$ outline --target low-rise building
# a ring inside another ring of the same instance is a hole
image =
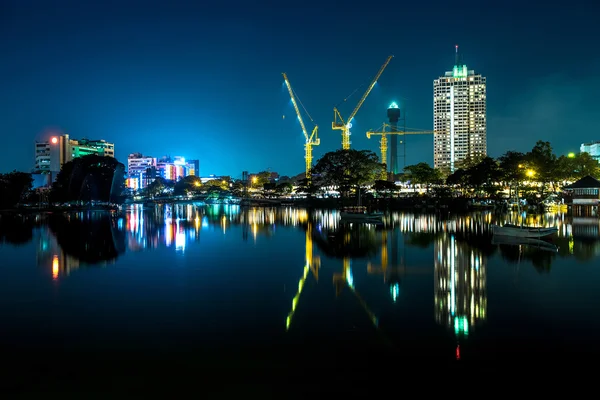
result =
[[[600,141],[593,141],[595,142],[583,143],[581,144],[580,148],[580,152],[583,153],[589,153],[592,158],[599,162],[600,162]]]
[[[587,176],[563,188],[571,193],[571,203],[573,216],[598,216],[598,207],[600,203],[600,181],[591,176]]]

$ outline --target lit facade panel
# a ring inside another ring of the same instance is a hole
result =
[[[461,162],[467,158],[487,156],[486,88],[486,78],[472,70],[468,70],[466,64],[458,63],[443,76],[433,81],[434,132],[434,167],[453,172]]]
[[[585,143],[581,144],[580,148],[580,152],[582,153],[586,153],[590,154],[591,157],[597,161],[600,162],[600,141],[594,141],[596,142]]]
[[[464,334],[468,335],[469,329],[473,327],[477,322],[486,318],[487,304],[486,281],[486,259],[482,253],[466,243],[457,241],[453,235],[446,235],[436,240],[434,244],[434,292],[435,318],[438,323],[452,328],[456,334]]]
[[[140,153],[134,153],[129,155],[127,164],[128,168],[127,176],[134,182],[137,182],[131,186],[127,186],[134,190],[143,189],[153,182],[156,176],[157,161],[156,158],[145,156]]]

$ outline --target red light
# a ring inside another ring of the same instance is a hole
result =
[[[459,360],[460,360],[460,347],[461,346],[457,345],[456,352],[456,359]]]
[[[56,137],[52,137],[51,139],[51,143],[53,144],[57,144],[58,142],[58,138]]]

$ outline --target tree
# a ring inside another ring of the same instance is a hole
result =
[[[174,187],[175,183],[169,180],[167,180],[161,177],[157,177],[150,185],[148,185],[146,189],[149,196],[154,197],[163,195],[168,188]]]
[[[229,189],[229,185],[228,181],[220,179],[211,179],[204,184],[205,188],[209,190],[213,190],[218,189],[223,190],[227,190]]]
[[[174,186],[174,195],[187,195],[190,193],[197,193],[202,185],[201,179],[196,176],[186,176],[179,180]]]
[[[378,157],[374,152],[366,150],[356,150],[352,149],[346,150],[342,149],[333,152],[329,152],[322,156],[312,170],[312,176],[318,178],[320,186],[332,186],[337,187],[340,192],[341,196],[346,195],[352,188],[360,190],[361,186],[367,183],[375,181],[381,174],[384,167],[379,161]]]
[[[543,198],[546,187],[550,184],[555,182],[555,170],[557,158],[553,151],[550,142],[539,140],[536,143],[530,152],[526,154],[525,159],[526,163],[525,168],[533,171],[534,175],[529,177],[529,180],[534,180],[540,183],[539,189],[541,198]]]
[[[489,195],[494,195],[497,190],[495,183],[500,179],[500,171],[497,163],[492,157],[485,157],[477,164],[469,168],[466,172],[466,180],[469,186],[474,189],[476,193],[482,190],[486,192]]]
[[[437,183],[441,181],[442,177],[441,171],[432,167],[428,163],[422,162],[414,165],[405,166],[404,171],[408,174],[408,178],[413,186],[417,184],[422,184],[426,185],[426,191],[429,192],[429,188],[431,184]]]
[[[312,198],[320,189],[320,184],[318,179],[314,175],[311,180],[304,178],[298,181],[297,184],[296,193],[305,193],[308,198]]]
[[[30,173],[19,172],[15,170],[13,172],[5,174],[0,174],[0,208],[8,208],[13,207],[18,203],[23,200],[32,188],[33,184],[33,179]]]
[[[86,155],[65,163],[58,174],[51,191],[51,197],[53,201],[90,201],[94,200],[108,202],[118,202],[122,201],[122,193],[125,187],[125,182],[124,165],[114,158],[95,155]]]
[[[568,164],[570,168],[569,174],[571,179],[577,180],[589,175],[595,178],[600,178],[600,164],[594,159],[593,159],[589,153],[584,152],[578,154],[572,158],[567,159],[571,161]]]
[[[512,191],[513,185],[517,184],[525,178],[525,171],[523,167],[525,160],[525,156],[523,153],[514,151],[508,151],[499,158],[500,179],[509,187],[509,196],[512,196]]]
[[[398,186],[393,182],[392,182],[385,180],[376,180],[373,189],[377,194],[377,195],[381,197],[386,198],[390,197],[390,195],[398,190]]]

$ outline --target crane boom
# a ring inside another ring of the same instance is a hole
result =
[[[394,56],[390,55],[380,69],[370,84],[360,100],[346,121],[345,122],[336,106],[334,109],[334,120],[332,123],[332,130],[342,130],[342,148],[346,150],[350,149],[350,123],[357,113],[370,93],[374,86],[389,63]]]
[[[387,135],[398,135],[402,136],[406,135],[427,134],[434,134],[435,131],[386,131],[386,128],[391,128],[391,124],[383,123],[382,129],[378,131],[367,131],[366,136],[370,139],[372,135],[381,135],[380,146],[380,150],[381,154],[380,158],[382,163],[387,165]],[[384,181],[387,177],[387,173],[385,170],[382,174],[382,178]]]
[[[294,108],[301,126],[302,130],[306,140],[310,139],[309,138],[306,128],[299,109],[296,100],[295,96],[290,83],[287,77],[286,73],[282,73]]]
[[[312,167],[312,146],[317,146],[320,144],[320,140],[318,137],[318,127],[319,126],[315,125],[310,135],[309,135],[307,131],[298,106],[294,92],[288,79],[286,73],[282,73],[285,82],[302,130],[305,138],[305,174],[306,178],[310,180],[311,176],[310,171]]]
[[[348,118],[346,122],[350,123],[357,113],[377,82],[383,72],[393,57],[394,56],[390,55],[385,62],[381,67],[377,74],[372,81],[360,100]]]

